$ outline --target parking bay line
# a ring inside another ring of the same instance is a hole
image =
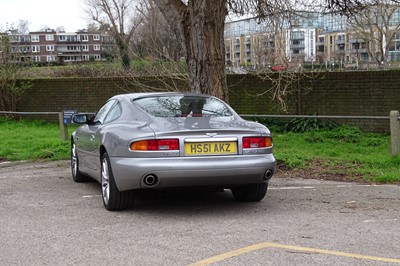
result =
[[[362,187],[377,187],[394,186],[392,185],[377,185],[371,184],[373,185],[367,184],[368,185],[356,184],[348,184],[343,185],[327,185],[307,186],[278,186],[274,187],[272,186],[267,189],[270,190],[290,190],[309,189],[328,188],[343,188]]]
[[[304,247],[298,246],[286,245],[269,242],[264,242],[235,250],[231,251],[218,255],[193,263],[187,266],[204,266],[208,265],[231,258],[247,253],[258,250],[266,248],[275,248],[306,252],[344,257],[347,257],[355,259],[369,260],[376,261],[392,263],[400,263],[400,259],[387,258],[365,255],[349,253],[320,249]]]

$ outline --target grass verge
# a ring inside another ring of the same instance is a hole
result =
[[[40,159],[55,160],[68,159],[70,155],[69,141],[62,141],[60,129],[58,124],[41,121],[30,121],[24,120],[16,121],[3,118],[0,118],[0,137],[1,141],[0,150],[0,160],[33,160]],[[69,133],[72,133],[73,127],[68,127]]]
[[[390,135],[366,133],[356,128],[342,126],[333,129],[313,132],[295,133],[290,132],[281,134],[275,134],[274,141],[275,149],[274,153],[279,163],[291,169],[303,170],[303,175],[313,175],[323,177],[327,179],[348,180],[361,180],[369,182],[386,183],[396,183],[400,182],[400,156],[392,156],[390,152]]]
[[[343,181],[360,180],[381,183],[400,183],[400,156],[391,156],[390,151],[390,136],[383,134],[376,134],[366,133],[356,128],[342,126],[336,128],[300,133],[287,132],[274,134],[274,154],[281,169],[296,172],[307,178],[335,179]],[[29,121],[25,120],[17,121],[0,118],[0,136],[1,140],[0,155],[0,160],[36,160],[40,159],[51,160],[69,159],[70,153],[70,141],[61,141],[59,124],[40,121]],[[69,126],[69,134],[73,131],[75,127]]]

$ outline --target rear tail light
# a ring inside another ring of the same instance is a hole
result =
[[[261,148],[272,147],[272,139],[269,137],[243,137],[243,149],[256,148]]]
[[[131,143],[130,148],[131,150],[136,151],[144,151],[175,150],[179,150],[179,140],[177,139],[159,139],[157,140],[153,139],[151,140],[143,140]]]

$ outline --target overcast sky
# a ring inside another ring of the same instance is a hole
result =
[[[88,23],[83,10],[84,6],[84,0],[4,0],[0,0],[0,29],[6,30],[6,24],[17,24],[19,20],[27,20],[29,23],[29,31],[36,31],[42,29],[46,26],[55,30],[58,27],[63,26],[67,32],[74,32],[77,30],[86,28]]]

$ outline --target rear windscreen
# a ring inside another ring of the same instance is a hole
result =
[[[135,104],[148,113],[157,117],[205,117],[212,116],[216,117],[227,116],[231,116],[232,114],[226,105],[226,104],[216,98],[210,97],[191,96],[177,95],[172,96],[156,96],[141,98],[134,100]]]

